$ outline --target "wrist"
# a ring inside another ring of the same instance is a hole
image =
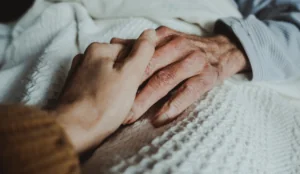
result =
[[[205,54],[206,58],[208,62],[211,66],[215,67],[218,73],[218,81],[222,81],[230,77],[235,74],[246,71],[250,68],[249,63],[247,58],[246,55],[243,50],[239,45],[239,43],[225,35],[221,34],[217,35],[203,38],[204,37],[200,37],[197,44],[202,49]]]
[[[233,58],[235,59],[237,63],[235,64],[239,65],[239,71],[235,73],[237,73],[246,72],[251,70],[251,67],[249,61],[245,52],[241,44],[235,35],[229,33],[227,34],[219,34],[215,36],[214,35],[212,40],[216,42],[219,46],[219,48],[225,48],[225,54],[227,54],[231,53]],[[225,60],[223,61],[227,61],[229,60]]]
[[[60,105],[55,109],[49,112],[56,117],[56,121],[63,129],[67,135],[77,153],[81,153],[98,144],[107,137],[110,133],[98,127],[100,123],[98,123],[96,128],[90,121],[88,124],[86,120],[92,119],[95,115],[99,115],[97,112],[93,112],[93,108],[90,103],[88,103],[85,101],[78,102],[80,103],[64,104]]]
[[[225,25],[222,25],[222,22],[220,22],[215,25],[217,25],[214,32],[218,35],[221,36],[226,37],[228,42],[232,44],[243,54],[243,58],[245,62],[244,67],[242,67],[240,72],[247,72],[251,71],[251,66],[247,55],[239,39],[230,28]]]
[[[51,110],[48,110],[48,112],[51,116],[55,118],[57,123],[64,131],[72,145],[77,153],[78,153],[82,152],[82,148],[79,142],[76,138],[73,130],[72,129],[71,123],[69,123],[63,118],[70,117],[70,112],[68,111],[69,109],[65,107],[59,107]]]

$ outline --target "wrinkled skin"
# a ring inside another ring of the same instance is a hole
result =
[[[152,121],[155,126],[160,126],[173,120],[189,106],[201,97],[205,93],[221,82],[225,79],[237,73],[248,69],[249,67],[246,56],[236,43],[232,41],[224,35],[218,35],[210,37],[202,37],[181,33],[165,27],[160,27],[156,30],[158,39],[156,46],[156,50],[147,68],[142,82],[148,80],[146,84],[137,95],[130,113],[123,124],[129,124],[134,122],[139,118],[154,104],[166,95],[177,86],[180,85],[171,97],[160,109]],[[125,40],[118,38],[113,38],[110,43],[119,43],[127,46],[133,44],[135,40]]]

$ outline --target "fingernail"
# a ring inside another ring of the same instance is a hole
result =
[[[152,121],[152,124],[156,127],[158,127],[166,123],[169,119],[168,115],[164,113],[164,114],[156,116]]]
[[[125,120],[124,119],[123,125],[130,124],[133,118],[134,114],[134,113],[131,109],[128,115]]]
[[[127,119],[125,120],[127,121],[124,121],[123,125],[127,125],[130,124],[131,120],[131,118]]]

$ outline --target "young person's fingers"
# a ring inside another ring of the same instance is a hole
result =
[[[116,38],[112,38],[110,42],[112,44],[120,44],[127,45],[132,44],[137,40],[133,39],[126,39],[118,38],[114,37]]]
[[[134,71],[134,74],[138,76],[141,79],[150,60],[153,56],[155,50],[156,34],[155,30],[149,29],[150,30],[145,30],[136,41],[132,48],[132,49],[125,61],[124,65],[124,69],[125,69],[131,72]]]
[[[104,43],[92,42],[87,48],[84,54],[86,60],[93,60],[110,59],[114,62],[117,57],[120,52],[125,46],[121,44],[112,44]]]

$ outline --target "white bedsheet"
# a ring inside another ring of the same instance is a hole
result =
[[[147,119],[142,119],[133,125],[121,129],[97,150],[93,156],[83,167],[85,173],[223,173],[295,173],[299,172],[300,129],[299,110],[300,87],[299,79],[292,79],[285,83],[251,83],[241,76],[236,76],[210,92],[206,97],[189,109],[188,116],[158,129],[153,128]],[[187,1],[177,0],[81,0],[56,4],[52,1],[37,0],[33,7],[16,24],[0,25],[0,102],[21,102],[25,104],[42,106],[53,101],[58,95],[66,77],[72,57],[86,48],[92,42],[108,42],[112,37],[135,38],[145,29],[165,25],[184,32],[201,35],[211,32],[215,21],[219,18],[231,16],[241,17],[231,0],[191,0]]]

